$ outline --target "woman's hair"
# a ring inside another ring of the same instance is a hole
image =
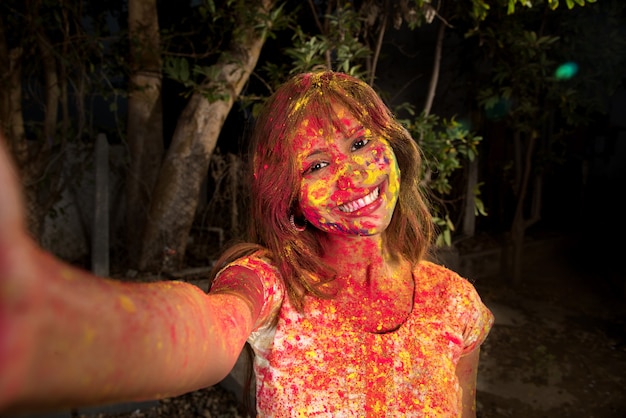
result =
[[[298,203],[300,176],[293,139],[304,118],[316,115],[325,128],[336,126],[337,117],[332,105],[343,106],[366,128],[386,139],[394,151],[401,173],[399,198],[389,226],[383,234],[383,242],[390,255],[395,258],[403,257],[413,263],[419,262],[429,250],[433,233],[433,226],[427,201],[419,185],[421,156],[416,144],[408,132],[394,117],[391,112],[372,88],[361,80],[340,72],[325,71],[296,75],[279,87],[266,103],[254,126],[250,142],[252,180],[249,199],[251,218],[248,240],[255,244],[239,244],[227,251],[215,266],[215,272],[234,259],[262,248],[269,250],[268,255],[281,272],[291,303],[301,309],[304,295],[311,294],[321,298],[331,296],[325,283],[333,281],[334,272],[322,262],[324,233],[310,226],[300,233],[292,226],[289,219]]]

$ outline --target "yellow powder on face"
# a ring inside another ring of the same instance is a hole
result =
[[[133,313],[137,310],[133,302],[129,297],[124,295],[120,295],[119,297],[119,301],[121,306],[126,312]]]
[[[366,163],[366,159],[362,156],[354,156],[353,159],[355,163],[361,165],[365,165]]]
[[[330,181],[325,179],[321,179],[316,181],[310,186],[308,196],[308,200],[310,204],[316,206],[320,206],[324,204],[329,198],[330,191],[329,186]]]
[[[379,178],[380,173],[381,172],[373,169],[370,169],[365,172],[367,177],[363,179],[363,183],[366,185],[374,185]]]

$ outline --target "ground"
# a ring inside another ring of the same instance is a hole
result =
[[[496,324],[482,348],[477,397],[479,417],[550,417],[611,418],[626,417],[626,306],[623,288],[609,278],[602,266],[597,270],[591,269],[571,254],[528,266],[520,287],[513,288],[499,277],[483,278],[475,285],[496,316]]]
[[[606,268],[606,261],[598,264],[598,268],[591,268],[583,256],[574,251],[557,251],[540,247],[533,256],[526,259],[521,283],[515,287],[503,274],[480,274],[472,280],[486,304],[495,314],[496,322],[481,351],[477,396],[477,417],[482,418],[512,417],[517,418],[565,417],[586,418],[626,418],[626,300],[623,286],[624,277]],[[76,414],[82,418],[243,417],[237,399],[219,386],[159,402],[140,408],[125,408],[131,412]],[[568,240],[555,241],[558,247]]]

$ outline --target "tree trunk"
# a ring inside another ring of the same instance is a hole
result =
[[[45,109],[43,131],[45,145],[42,146],[47,150],[55,141],[59,103],[61,96],[56,65],[56,60],[53,48],[44,32],[43,27],[39,27],[36,36],[43,68],[45,86]]]
[[[42,64],[45,93],[45,107],[43,125],[43,137],[37,142],[35,146],[29,145],[29,161],[26,167],[28,178],[32,180],[25,186],[29,228],[34,237],[40,237],[43,233],[45,218],[49,210],[59,200],[63,185],[61,170],[51,170],[56,162],[51,158],[54,145],[60,143],[57,133],[57,127],[61,94],[57,64],[58,53],[54,48],[53,42],[49,39],[39,12],[42,4],[36,0],[31,7],[32,16],[31,20],[35,26],[35,34]],[[46,186],[42,187],[42,180],[46,180]]]
[[[15,161],[17,167],[20,171],[20,178],[24,183],[23,168],[28,160],[28,155],[25,138],[25,130],[22,109],[22,99],[21,64],[23,53],[22,48],[18,47],[14,48],[9,48],[5,35],[6,27],[0,14],[0,84],[3,94],[0,95],[0,128],[5,139],[8,149]]]
[[[6,140],[12,154],[17,158],[19,153],[16,148],[18,144],[23,144],[25,135],[23,118],[21,104],[22,97],[21,92],[21,63],[23,51],[20,47],[10,49],[6,41],[5,34],[6,29],[1,14],[0,16],[0,86],[2,90],[0,97],[0,128],[4,134]],[[18,160],[17,163],[21,168],[22,161]]]
[[[465,201],[465,205],[463,219],[463,235],[466,237],[472,237],[475,235],[476,219],[475,209],[476,205],[476,189],[478,182],[478,157],[476,157],[468,163],[466,188],[465,193],[466,196]]]
[[[39,239],[47,206],[40,204],[39,185],[49,161],[49,152],[54,139],[58,111],[59,89],[56,68],[56,61],[50,49],[51,47],[41,26],[35,26],[33,31],[36,37],[42,59],[45,83],[46,105],[44,116],[44,130],[45,140],[30,146],[26,140],[22,110],[21,77],[22,62],[24,58],[22,49],[18,47],[10,48],[6,42],[4,22],[0,19],[0,58],[1,84],[3,91],[0,108],[0,118],[3,132],[20,173],[20,178],[23,189],[28,230],[34,239]],[[35,3],[28,9],[30,14],[26,17],[26,22],[37,22],[39,4]],[[50,196],[54,191],[50,190]]]
[[[131,62],[131,72],[129,83],[127,135],[130,163],[126,180],[126,240],[130,265],[136,266],[138,262],[143,234],[143,228],[146,223],[151,197],[164,153],[162,119],[163,114],[161,98],[162,82],[159,26],[156,0],[130,0],[128,6],[129,39]]]
[[[225,95],[224,99],[210,102],[199,92],[194,93],[180,116],[172,141],[162,166],[152,200],[144,236],[139,266],[141,270],[145,269],[171,271],[179,267],[184,255],[189,234],[196,211],[201,183],[208,171],[209,160],[215,146],[224,122],[235,101],[255,66],[266,37],[265,31],[259,32],[254,25],[247,23],[243,30],[236,31],[229,48],[215,64],[217,76],[214,80],[207,80],[204,87]],[[263,14],[267,14],[275,0],[264,0],[259,2],[251,2],[250,7],[255,7],[260,20]]]
[[[440,26],[438,31],[433,62],[433,67],[426,100],[423,111],[424,115],[429,115],[433,104],[439,77],[442,56],[443,44],[446,26],[444,22],[439,22]]]
[[[382,46],[387,24],[388,19],[389,1],[387,0],[384,3],[382,15],[381,19],[382,23],[378,33],[377,40],[374,50],[374,56],[372,57],[371,64],[369,70],[370,75],[368,83],[370,86],[374,86],[375,79],[376,75],[377,65],[380,57],[380,53]]]
[[[526,229],[531,225],[538,220],[538,213],[533,212],[531,218],[525,219],[524,212],[525,204],[528,193],[530,179],[533,165],[532,162],[535,145],[537,138],[535,133],[532,133],[525,148],[524,160],[522,165],[521,176],[517,196],[516,208],[511,228],[511,237],[513,249],[512,257],[512,270],[513,284],[517,285],[521,283],[523,260],[523,249]],[[519,141],[521,135],[518,131],[516,134],[516,141]]]

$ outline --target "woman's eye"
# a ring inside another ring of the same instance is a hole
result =
[[[327,162],[316,162],[309,166],[309,168],[305,171],[308,172],[314,172],[319,170],[329,165],[328,164]]]
[[[352,144],[351,151],[355,151],[364,147],[370,140],[366,138],[363,137],[358,139]]]

